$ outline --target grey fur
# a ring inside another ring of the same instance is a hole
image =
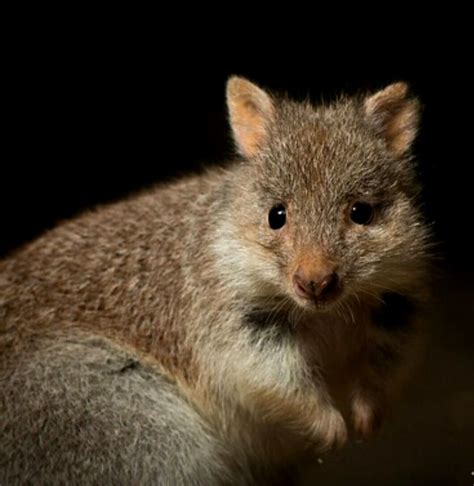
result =
[[[104,339],[69,333],[67,336],[53,335],[43,338],[40,346],[33,350],[26,349],[15,357],[15,362],[7,376],[3,375],[1,405],[3,426],[0,453],[2,484],[192,484],[211,485],[216,477],[226,478],[226,472],[220,465],[219,459],[224,449],[195,410],[180,397],[175,385],[152,369],[143,366],[126,352],[113,346]]]

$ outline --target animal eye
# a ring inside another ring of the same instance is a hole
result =
[[[276,230],[281,228],[285,225],[286,219],[286,208],[282,205],[277,205],[272,208],[269,213],[268,219],[269,225],[271,229]]]
[[[356,224],[361,225],[369,225],[373,220],[374,214],[374,210],[373,206],[368,203],[362,202],[357,202],[352,205],[350,213],[350,217],[352,221]]]

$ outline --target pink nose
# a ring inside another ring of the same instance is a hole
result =
[[[295,273],[293,277],[293,283],[296,292],[300,297],[314,299],[323,300],[329,297],[339,286],[339,279],[337,274],[332,268],[316,272],[317,271],[309,272],[300,267]]]

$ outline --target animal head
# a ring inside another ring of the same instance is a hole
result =
[[[395,83],[376,93],[365,96],[343,98],[326,106],[314,106],[308,102],[297,102],[271,95],[244,78],[232,77],[227,84],[227,99],[230,122],[236,146],[242,157],[234,179],[230,207],[234,213],[233,222],[236,254],[231,266],[237,280],[253,285],[256,292],[285,295],[305,309],[327,309],[345,295],[365,293],[376,295],[385,291],[402,291],[422,276],[428,235],[418,208],[419,187],[410,150],[416,135],[419,117],[419,102],[408,94],[408,86],[403,83]]]

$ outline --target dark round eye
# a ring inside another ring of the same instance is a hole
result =
[[[369,204],[364,202],[357,202],[353,204],[351,209],[350,216],[351,220],[355,223],[359,225],[368,225],[372,222],[374,215],[374,211],[373,207]]]
[[[280,229],[285,225],[286,219],[286,208],[282,205],[277,205],[270,210],[268,218],[270,228],[274,230]]]

